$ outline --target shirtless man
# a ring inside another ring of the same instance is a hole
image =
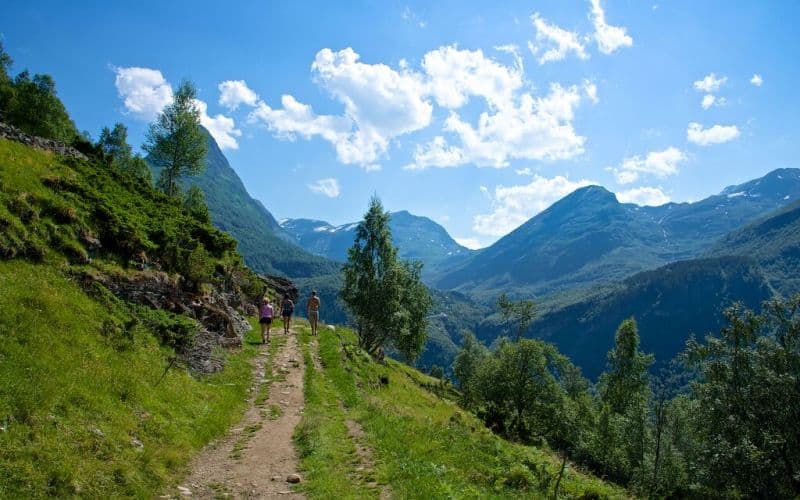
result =
[[[317,328],[319,317],[320,300],[317,295],[317,291],[313,290],[310,297],[307,302],[307,316],[311,326],[312,335],[317,335]]]

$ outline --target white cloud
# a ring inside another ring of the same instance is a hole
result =
[[[237,109],[241,104],[245,104],[249,106],[256,106],[259,99],[257,94],[253,90],[249,88],[244,80],[229,80],[219,83],[218,88],[220,93],[219,104],[231,110]]]
[[[626,28],[607,24],[605,17],[605,13],[601,5],[601,0],[590,0],[591,4],[591,13],[590,17],[593,22],[595,30],[594,37],[601,52],[605,54],[610,54],[622,47],[629,47],[633,45],[633,38],[627,34]]]
[[[715,103],[716,99],[715,95],[710,94],[706,94],[703,98],[701,104],[702,108],[707,110],[708,109]]]
[[[335,52],[325,48],[319,51],[312,66],[316,81],[325,88],[345,106],[345,115],[356,125],[349,143],[348,154],[340,158],[346,163],[370,164],[374,162],[387,150],[390,140],[395,137],[427,127],[431,123],[432,105],[425,98],[425,85],[420,74],[406,71],[399,72],[383,64],[366,64],[359,61],[360,56],[350,48]]]
[[[727,80],[727,77],[723,76],[719,78],[716,77],[715,73],[710,73],[702,79],[694,82],[693,85],[696,90],[708,93],[717,92],[721,87]]]
[[[573,182],[562,176],[557,176],[550,178],[535,175],[533,179],[529,184],[512,186],[496,186],[492,197],[492,213],[476,215],[473,220],[473,230],[478,234],[490,236],[502,236],[508,233],[538,213],[546,209],[553,203],[579,188],[596,183],[585,179]]]
[[[159,70],[139,67],[131,67],[125,68],[118,67],[114,68],[116,74],[115,83],[119,96],[123,99],[125,108],[138,118],[148,121],[152,120],[162,111],[163,107],[171,103],[173,98],[172,89]]]
[[[318,180],[313,183],[308,185],[308,187],[313,193],[322,194],[330,198],[335,198],[339,196],[340,190],[338,180],[334,178],[326,178]]]
[[[646,174],[654,176],[658,178],[664,178],[678,173],[679,165],[687,159],[685,153],[674,147],[670,147],[662,151],[657,151],[649,152],[644,158],[638,155],[627,158],[617,167],[607,168],[614,173],[616,180],[619,184],[628,184],[634,182],[639,178],[640,174]]]
[[[540,65],[550,62],[564,60],[570,53],[574,53],[579,59],[588,59],[589,55],[586,53],[585,48],[579,39],[577,33],[566,30],[548,22],[541,17],[539,13],[536,13],[531,16],[531,20],[536,30],[536,43],[529,42],[529,48],[535,57],[536,56]]]
[[[424,54],[422,67],[427,77],[427,90],[440,106],[451,109],[457,109],[465,105],[471,96],[483,97],[491,108],[505,108],[512,105],[514,94],[524,84],[521,66],[511,67],[499,63],[485,56],[481,50],[459,50],[457,46],[444,46]]]
[[[725,143],[737,138],[740,134],[738,127],[734,125],[729,126],[717,125],[704,129],[702,125],[698,123],[693,122],[689,124],[687,131],[687,139],[693,143],[702,146]]]
[[[586,96],[593,104],[597,104],[599,102],[599,98],[597,94],[597,87],[595,83],[589,80],[584,80],[583,85],[583,89]]]
[[[409,170],[422,170],[431,167],[438,167],[442,168],[458,166],[465,162],[463,151],[460,148],[449,146],[445,138],[441,136],[436,136],[426,145],[417,145],[414,157],[414,163],[405,166],[404,169]]]
[[[235,122],[232,118],[219,114],[213,117],[209,116],[207,112],[207,104],[203,101],[199,100],[195,100],[195,104],[200,114],[200,124],[207,129],[222,150],[231,149],[238,149],[238,143],[236,138],[242,135],[241,131],[235,127]]]
[[[533,174],[532,170],[528,167],[524,167],[526,168],[514,170],[517,175],[525,176],[529,176]]]
[[[486,245],[482,243],[479,239],[472,237],[454,237],[453,239],[460,245],[469,249],[476,250],[485,247]]]
[[[514,106],[507,106],[492,114],[485,112],[481,113],[476,127],[465,121],[454,111],[445,121],[444,130],[458,136],[461,142],[461,163],[473,163],[479,166],[502,168],[508,166],[510,159],[559,160],[572,158],[583,152],[584,138],[576,133],[572,124],[575,109],[581,100],[579,89],[575,86],[564,88],[557,84],[551,84],[550,93],[543,97],[535,98],[527,93],[521,95]]]
[[[622,203],[633,203],[642,206],[659,206],[664,204],[670,202],[670,197],[659,187],[641,187],[615,193],[618,201]]]
[[[754,74],[750,81],[751,84],[757,87],[760,87],[763,83],[763,78],[759,75],[761,74]]]

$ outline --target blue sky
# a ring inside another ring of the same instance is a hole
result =
[[[0,27],[3,43],[15,61],[12,71],[50,72],[77,126],[96,135],[101,127],[119,121],[129,126],[133,145],[140,145],[149,120],[171,97],[171,88],[187,77],[196,83],[205,120],[249,190],[278,217],[309,217],[337,224],[359,219],[371,194],[377,193],[389,210],[405,210],[437,220],[456,238],[472,246],[489,244],[570,191],[587,183],[600,183],[624,200],[645,204],[696,200],[779,167],[798,167],[800,99],[798,91],[800,39],[794,31],[800,21],[800,2],[774,2],[595,0],[505,2],[501,4],[461,1],[434,2],[202,2],[16,2],[4,6]]]

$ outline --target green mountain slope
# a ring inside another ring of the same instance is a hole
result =
[[[307,328],[303,327],[306,405],[302,421],[294,434],[306,480],[301,487],[310,498],[543,498],[551,496],[561,459],[546,447],[526,446],[506,441],[494,435],[475,417],[452,402],[455,395],[451,387],[392,360],[378,363],[358,349],[353,331],[337,328],[335,332],[325,331],[312,344]],[[624,498],[630,496],[624,491],[570,465],[560,487],[560,495],[570,498]]]
[[[708,255],[734,255],[749,256],[758,261],[771,285],[786,297],[800,291],[800,202],[796,202],[762,219],[753,223],[720,239],[709,251]]]
[[[265,274],[278,274],[293,278],[314,277],[338,271],[338,265],[320,257],[311,255],[293,243],[292,238],[284,232],[273,216],[263,205],[248,194],[241,180],[231,166],[214,139],[206,132],[208,139],[208,151],[205,171],[198,176],[184,179],[184,186],[196,185],[203,190],[214,225],[220,229],[232,235],[239,243],[238,247],[247,264],[256,271]],[[154,170],[154,178],[157,178],[158,171]]]
[[[251,374],[249,359],[256,351],[247,344],[237,352],[225,352],[217,346],[219,338],[242,327],[231,316],[263,292],[263,285],[242,266],[232,238],[185,212],[181,205],[96,159],[84,160],[63,157],[0,139],[0,498],[84,497],[88,498],[153,497],[204,444],[225,432],[242,412]],[[216,373],[202,375],[186,367],[192,366]]]
[[[625,318],[634,317],[638,323],[643,351],[653,353],[660,363],[668,362],[683,349],[690,335],[701,337],[712,331],[718,331],[723,324],[722,309],[735,301],[742,301],[750,308],[758,308],[762,301],[773,296],[773,290],[756,262],[744,257],[724,257],[676,262],[654,270],[639,273],[615,285],[611,285],[567,305],[561,305],[544,314],[533,323],[528,335],[552,342],[592,379],[596,378],[606,365],[605,355],[613,345],[616,328]],[[481,337],[491,340],[499,333],[495,328],[479,330]]]
[[[775,210],[800,196],[800,169],[780,169],[747,183],[726,188],[722,193],[694,203],[672,203],[657,207],[643,207],[618,203],[613,194],[598,186],[579,189],[556,203],[489,247],[480,251],[438,277],[435,284],[439,287],[491,298],[504,291],[514,296],[539,295],[622,279],[635,273],[675,261],[699,256],[721,236]]]

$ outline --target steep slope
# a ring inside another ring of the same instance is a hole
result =
[[[181,205],[115,169],[99,158],[73,154],[69,158],[0,139],[0,472],[0,498],[86,497],[90,498],[155,497],[161,486],[180,470],[190,456],[210,440],[222,434],[241,412],[251,376],[249,360],[257,351],[247,343],[237,352],[227,352],[219,345],[242,330],[240,311],[263,292],[263,285],[242,266],[232,238],[185,211]],[[200,376],[188,366],[211,373]],[[27,144],[40,142],[26,137]]]
[[[285,233],[273,216],[263,205],[248,194],[241,180],[232,168],[214,139],[206,130],[208,141],[208,152],[205,171],[198,176],[184,179],[184,186],[196,185],[203,190],[214,225],[232,235],[239,242],[239,249],[248,265],[260,273],[279,274],[294,278],[316,276],[335,272],[338,266],[328,260],[309,254],[294,243],[292,237]],[[153,169],[155,179],[159,172]]]
[[[672,203],[657,207],[640,207],[630,204],[619,204],[613,194],[598,186],[579,189],[556,203],[489,247],[480,251],[437,278],[436,285],[445,289],[453,289],[479,296],[492,297],[502,291],[515,295],[538,295],[621,279],[632,274],[674,261],[698,256],[719,237],[800,197],[800,169],[778,169],[759,179],[725,189],[722,193],[694,203]]]
[[[489,247],[481,251],[437,281],[437,286],[446,289],[454,289],[478,295],[502,290],[514,295],[525,293],[540,293],[559,288],[582,285],[599,281],[620,278],[635,271],[654,267],[664,262],[663,254],[669,253],[668,243],[661,229],[638,210],[618,203],[614,195],[600,186],[590,186],[573,192]]]
[[[424,263],[424,271],[431,271],[446,262],[451,263],[470,255],[472,251],[456,243],[443,227],[427,217],[416,216],[406,211],[391,212],[390,226],[394,244],[398,247],[400,258],[418,260]],[[301,247],[314,254],[342,262],[347,259],[347,251],[353,242],[358,222],[334,226],[324,221],[309,219],[288,219],[281,222],[281,227],[288,233],[292,235]]]
[[[613,345],[616,328],[626,318],[633,317],[638,321],[642,348],[646,352],[654,353],[659,363],[667,362],[683,349],[686,341],[692,334],[701,337],[710,332],[719,330],[722,324],[721,310],[736,301],[742,301],[750,308],[758,308],[762,301],[773,296],[773,290],[756,262],[745,257],[722,257],[678,262],[650,271],[639,273],[615,285],[608,286],[568,305],[563,305],[545,313],[533,323],[528,335],[552,342],[580,368],[588,378],[595,379],[605,366],[606,354]],[[478,333],[489,342],[500,332],[487,325]]]
[[[785,296],[800,292],[800,200],[722,238],[708,251],[708,255],[720,256],[727,255],[749,256],[758,262],[773,287]]]

